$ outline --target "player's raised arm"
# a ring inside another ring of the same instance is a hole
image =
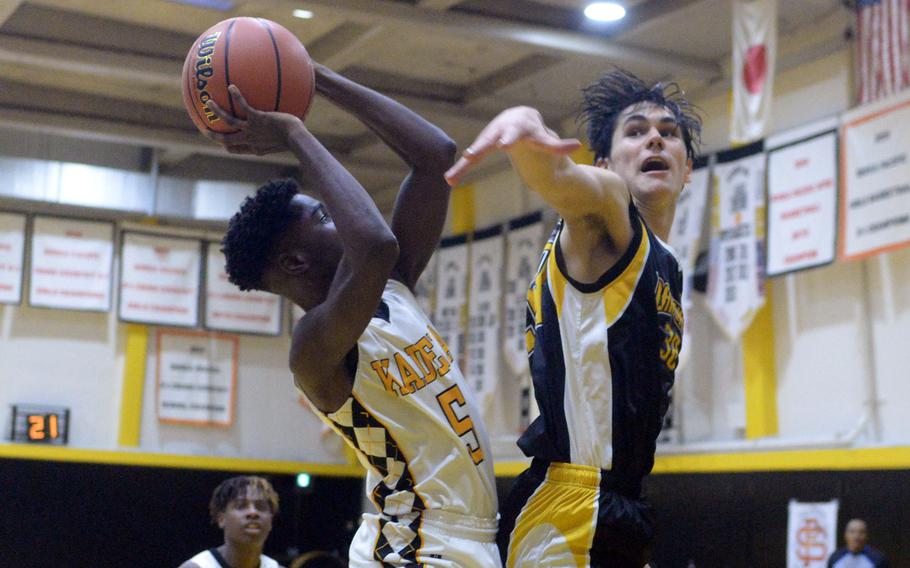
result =
[[[378,305],[386,282],[394,267],[398,254],[397,241],[370,197],[353,176],[319,143],[298,118],[287,114],[257,111],[246,104],[239,90],[232,86],[231,93],[247,115],[247,121],[234,118],[215,106],[213,110],[239,132],[234,134],[211,136],[228,147],[256,153],[287,147],[298,158],[303,176],[324,200],[324,204],[301,197],[287,203],[296,219],[281,237],[266,289],[291,297],[308,311],[294,329],[290,357],[290,366],[298,383],[313,403],[322,410],[334,411],[350,396],[351,383],[343,368],[343,361],[369,322]],[[330,281],[326,291],[324,281]]]
[[[316,87],[319,92],[347,111],[352,113],[375,133],[408,164],[410,170],[403,182],[396,201],[392,221],[392,229],[399,243],[400,253],[394,276],[413,288],[437,245],[446,216],[449,199],[449,186],[442,174],[452,165],[456,149],[453,141],[440,129],[403,105],[386,96],[361,85],[317,64],[316,68]]]
[[[544,123],[542,116],[536,109],[522,106],[505,110],[490,122],[465,151],[457,164],[446,173],[447,179],[456,184],[463,176],[492,152],[499,151],[507,153],[514,169],[529,188],[537,193],[565,219],[569,227],[578,235],[585,227],[595,226],[598,233],[607,231],[611,240],[621,247],[631,239],[631,227],[628,221],[627,209],[630,197],[621,178],[608,170],[575,163],[568,155],[582,145],[577,139],[562,139]]]

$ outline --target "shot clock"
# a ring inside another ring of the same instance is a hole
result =
[[[55,445],[66,445],[68,440],[68,432],[70,413],[68,408],[62,407],[26,404],[12,405],[12,427],[11,438],[12,442],[37,443]]]

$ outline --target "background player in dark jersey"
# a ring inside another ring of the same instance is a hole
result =
[[[690,174],[701,125],[677,87],[650,86],[631,74],[616,70],[584,89],[583,116],[595,155],[595,165],[579,165],[567,156],[581,145],[577,139],[562,139],[545,125],[539,111],[523,106],[502,111],[480,134],[446,176],[452,183],[492,151],[505,151],[522,180],[558,212],[561,218],[544,252],[538,275],[530,287],[527,341],[536,398],[542,414],[518,441],[525,454],[534,458],[531,467],[516,480],[500,522],[500,542],[509,566],[549,565],[639,567],[646,563],[654,515],[641,497],[641,481],[652,469],[655,444],[668,405],[682,334],[681,277],[675,253],[666,244],[678,198]]]
[[[279,504],[278,495],[266,479],[255,476],[241,476],[224,480],[214,491],[209,504],[211,521],[224,531],[224,542],[221,546],[203,551],[182,564],[180,568],[279,568],[279,564],[274,560],[262,554],[264,544],[270,533],[274,516],[278,514]]]

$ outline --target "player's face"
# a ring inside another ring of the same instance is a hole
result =
[[[618,117],[612,140],[611,156],[605,165],[623,178],[633,195],[640,201],[670,200],[674,203],[691,173],[691,161],[687,159],[686,148],[681,129],[674,115],[665,107],[649,103],[640,103],[627,107]]]
[[[265,495],[255,489],[247,488],[245,493],[229,502],[224,512],[219,515],[218,520],[219,527],[223,529],[226,541],[238,544],[262,544],[267,538],[272,527],[273,515],[269,501]]]
[[[848,549],[854,552],[859,552],[864,548],[867,540],[867,530],[865,522],[855,520],[848,523],[845,532],[845,540]]]

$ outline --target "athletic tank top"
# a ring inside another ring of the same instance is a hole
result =
[[[438,510],[453,514],[496,522],[497,500],[490,443],[474,396],[448,348],[419,306],[415,297],[403,283],[390,279],[386,284],[380,305],[356,346],[356,371],[351,396],[339,410],[328,414],[316,413],[353,448],[367,472],[367,495],[387,521],[416,526],[422,511]]]
[[[529,289],[526,339],[535,394],[541,413],[517,442],[526,455],[543,459],[592,466],[611,471],[622,481],[628,482],[628,492],[638,492],[640,481],[652,468],[656,442],[668,404],[682,336],[683,316],[680,306],[682,278],[675,252],[648,229],[632,205],[629,211],[634,235],[627,251],[596,283],[579,283],[568,276],[559,241],[564,223],[560,220],[544,249],[538,272]]]
[[[190,559],[190,561],[196,564],[201,568],[232,568],[222,561],[223,559],[219,560],[220,556],[217,553],[217,549],[210,549],[201,552]],[[261,554],[259,568],[279,568],[278,562],[271,558]]]

